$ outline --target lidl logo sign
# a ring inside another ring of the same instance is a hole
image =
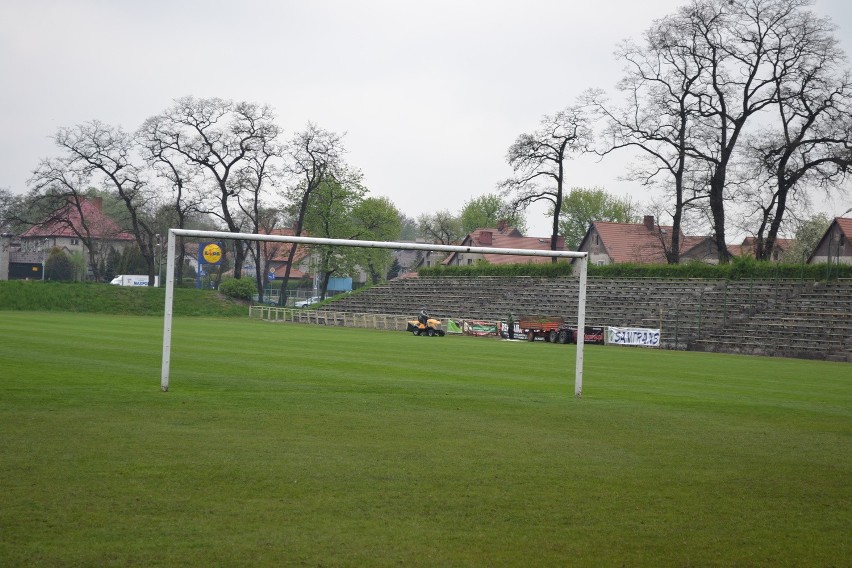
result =
[[[221,262],[223,258],[223,254],[222,247],[217,243],[209,243],[204,245],[202,249],[201,254],[203,261],[209,264],[217,264]]]

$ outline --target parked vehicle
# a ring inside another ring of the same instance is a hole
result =
[[[320,296],[314,296],[303,300],[295,301],[294,306],[297,308],[305,308],[318,303],[322,300]]]
[[[522,317],[519,323],[520,330],[530,342],[537,339],[552,343],[566,344],[571,343],[577,343],[577,328],[564,322],[563,318],[553,317],[534,317]],[[604,344],[604,331],[602,326],[586,326],[584,332],[584,343]]]
[[[519,327],[522,334],[526,336],[529,341],[533,341],[537,339],[553,343],[567,343],[571,341],[572,337],[572,330],[565,323],[563,318],[557,317],[522,316],[519,321]]]
[[[128,286],[135,286],[139,287],[144,286],[148,286],[149,278],[147,275],[117,275],[110,283],[111,285]],[[159,286],[159,276],[154,276],[154,286]]]

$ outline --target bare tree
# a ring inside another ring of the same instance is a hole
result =
[[[263,301],[265,288],[264,281],[273,270],[272,262],[285,248],[285,244],[274,242],[263,242],[248,248],[249,252],[257,267],[256,272],[257,276],[259,300]],[[273,234],[277,230],[285,226],[286,217],[278,207],[261,207],[254,213],[257,225],[256,233],[267,234]]]
[[[275,186],[280,176],[280,171],[276,164],[282,158],[282,150],[278,144],[276,136],[259,141],[256,149],[250,156],[245,167],[237,172],[236,184],[241,188],[237,195],[238,205],[252,233],[271,232],[281,218],[276,209],[266,203],[267,196],[271,196],[272,192],[267,190]],[[256,282],[259,301],[263,300],[265,279],[268,272],[270,258],[265,257],[263,243],[255,241],[246,248],[254,261]]]
[[[14,193],[7,188],[0,188],[0,233],[21,232],[31,225],[23,220],[24,212],[28,209],[25,201],[24,196]]]
[[[163,150],[179,155],[189,164],[202,170],[214,185],[216,192],[216,206],[208,211],[222,220],[230,232],[243,232],[237,199],[245,186],[239,182],[238,171],[247,165],[254,155],[270,141],[275,140],[281,132],[274,122],[273,110],[268,106],[245,102],[234,102],[216,98],[200,99],[184,96],[160,116],[153,119],[158,125],[155,133]],[[243,243],[235,241],[234,278],[240,278],[246,253]]]
[[[627,177],[648,186],[659,186],[673,193],[674,202],[668,212],[672,219],[672,234],[670,240],[662,239],[668,263],[676,264],[680,261],[682,225],[685,208],[707,197],[695,182],[695,172],[689,169],[689,161],[694,152],[692,147],[699,109],[699,98],[692,92],[705,71],[703,60],[695,58],[681,48],[682,40],[679,36],[690,31],[681,29],[672,19],[663,19],[655,23],[645,34],[644,44],[640,46],[628,41],[621,43],[616,55],[625,61],[625,75],[618,85],[618,90],[623,94],[624,102],[622,106],[611,106],[603,97],[602,91],[591,91],[586,95],[587,99],[605,118],[604,142],[606,146],[600,153],[605,155],[615,150],[637,148],[641,151],[640,160],[630,171]]]
[[[90,220],[83,210],[83,204],[87,198],[86,193],[90,180],[89,174],[69,167],[65,160],[53,158],[41,160],[28,183],[32,189],[26,198],[27,208],[18,208],[14,221],[32,226],[53,224],[66,228],[79,238],[86,250],[93,277],[97,281],[101,281],[100,267],[104,252],[102,236],[102,228],[90,226]]]
[[[756,258],[770,259],[786,213],[800,186],[811,185],[825,189],[836,188],[845,180],[852,162],[852,78],[849,71],[840,68],[847,61],[831,32],[833,25],[826,19],[816,17],[812,12],[805,11],[791,15],[784,38],[785,48],[772,52],[775,58],[772,62],[778,94],[776,127],[765,129],[750,140],[749,151],[759,169],[767,174],[767,198],[760,203],[761,214],[756,239]]]
[[[497,186],[510,200],[510,210],[525,210],[530,204],[542,201],[550,203],[553,217],[550,248],[557,250],[559,219],[565,188],[565,163],[572,153],[587,151],[591,140],[590,117],[583,106],[578,105],[569,107],[553,115],[545,116],[541,121],[539,129],[532,133],[522,133],[510,147],[507,153],[507,161],[514,171],[515,176],[502,182]]]
[[[169,227],[186,228],[193,217],[203,211],[200,183],[203,176],[196,168],[190,167],[180,155],[170,151],[165,143],[166,137],[161,136],[163,116],[155,116],[145,121],[136,135],[144,158],[157,177],[165,183],[166,189],[163,193],[169,196],[165,199],[169,213],[168,217],[174,220],[174,224]],[[184,237],[179,237],[176,243],[176,254],[178,259],[175,269],[175,278],[179,283],[183,280],[184,259],[186,255],[186,245]],[[164,232],[162,227],[160,231],[161,247]]]
[[[720,262],[727,262],[725,204],[729,170],[746,126],[779,100],[778,73],[790,72],[794,67],[778,68],[773,63],[791,57],[792,48],[788,39],[798,21],[796,16],[810,0],[700,0],[680,9],[672,18],[673,29],[682,29],[681,33],[672,35],[680,50],[704,69],[701,79],[690,91],[699,99],[702,135],[695,138],[695,157],[705,160],[709,167],[708,203]]]
[[[60,128],[55,138],[56,144],[67,151],[68,158],[65,162],[67,167],[84,175],[98,174],[102,177],[105,187],[114,191],[125,207],[129,225],[137,245],[148,268],[149,286],[153,286],[155,282],[155,256],[156,232],[151,222],[149,202],[151,195],[147,190],[147,185],[139,167],[133,162],[135,145],[134,137],[119,127],[112,127],[96,120],[69,128]]]
[[[344,148],[342,142],[342,136],[325,130],[312,123],[308,123],[307,127],[292,138],[285,148],[286,167],[295,180],[294,184],[287,189],[285,195],[295,213],[294,236],[301,236],[304,226],[306,212],[313,193],[326,181],[336,181],[346,184],[350,174],[343,160]],[[280,303],[286,302],[286,292],[297,247],[292,245],[289,251],[284,277],[281,284]]]

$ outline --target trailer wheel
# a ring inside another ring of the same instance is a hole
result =
[[[557,338],[558,334],[557,334],[556,330],[550,330],[547,336],[547,341],[548,341],[555,344],[557,342]]]
[[[561,344],[565,344],[569,342],[569,331],[567,330],[560,330],[558,334],[558,342]]]

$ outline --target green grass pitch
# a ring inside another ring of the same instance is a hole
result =
[[[0,316],[0,557],[4,566],[536,566],[850,566],[852,544],[852,365],[837,363],[591,346],[586,349],[583,399],[573,398],[574,347],[462,337],[422,338],[403,333],[269,323],[245,319],[175,318],[170,392],[159,391],[162,318],[61,313],[3,312]]]

